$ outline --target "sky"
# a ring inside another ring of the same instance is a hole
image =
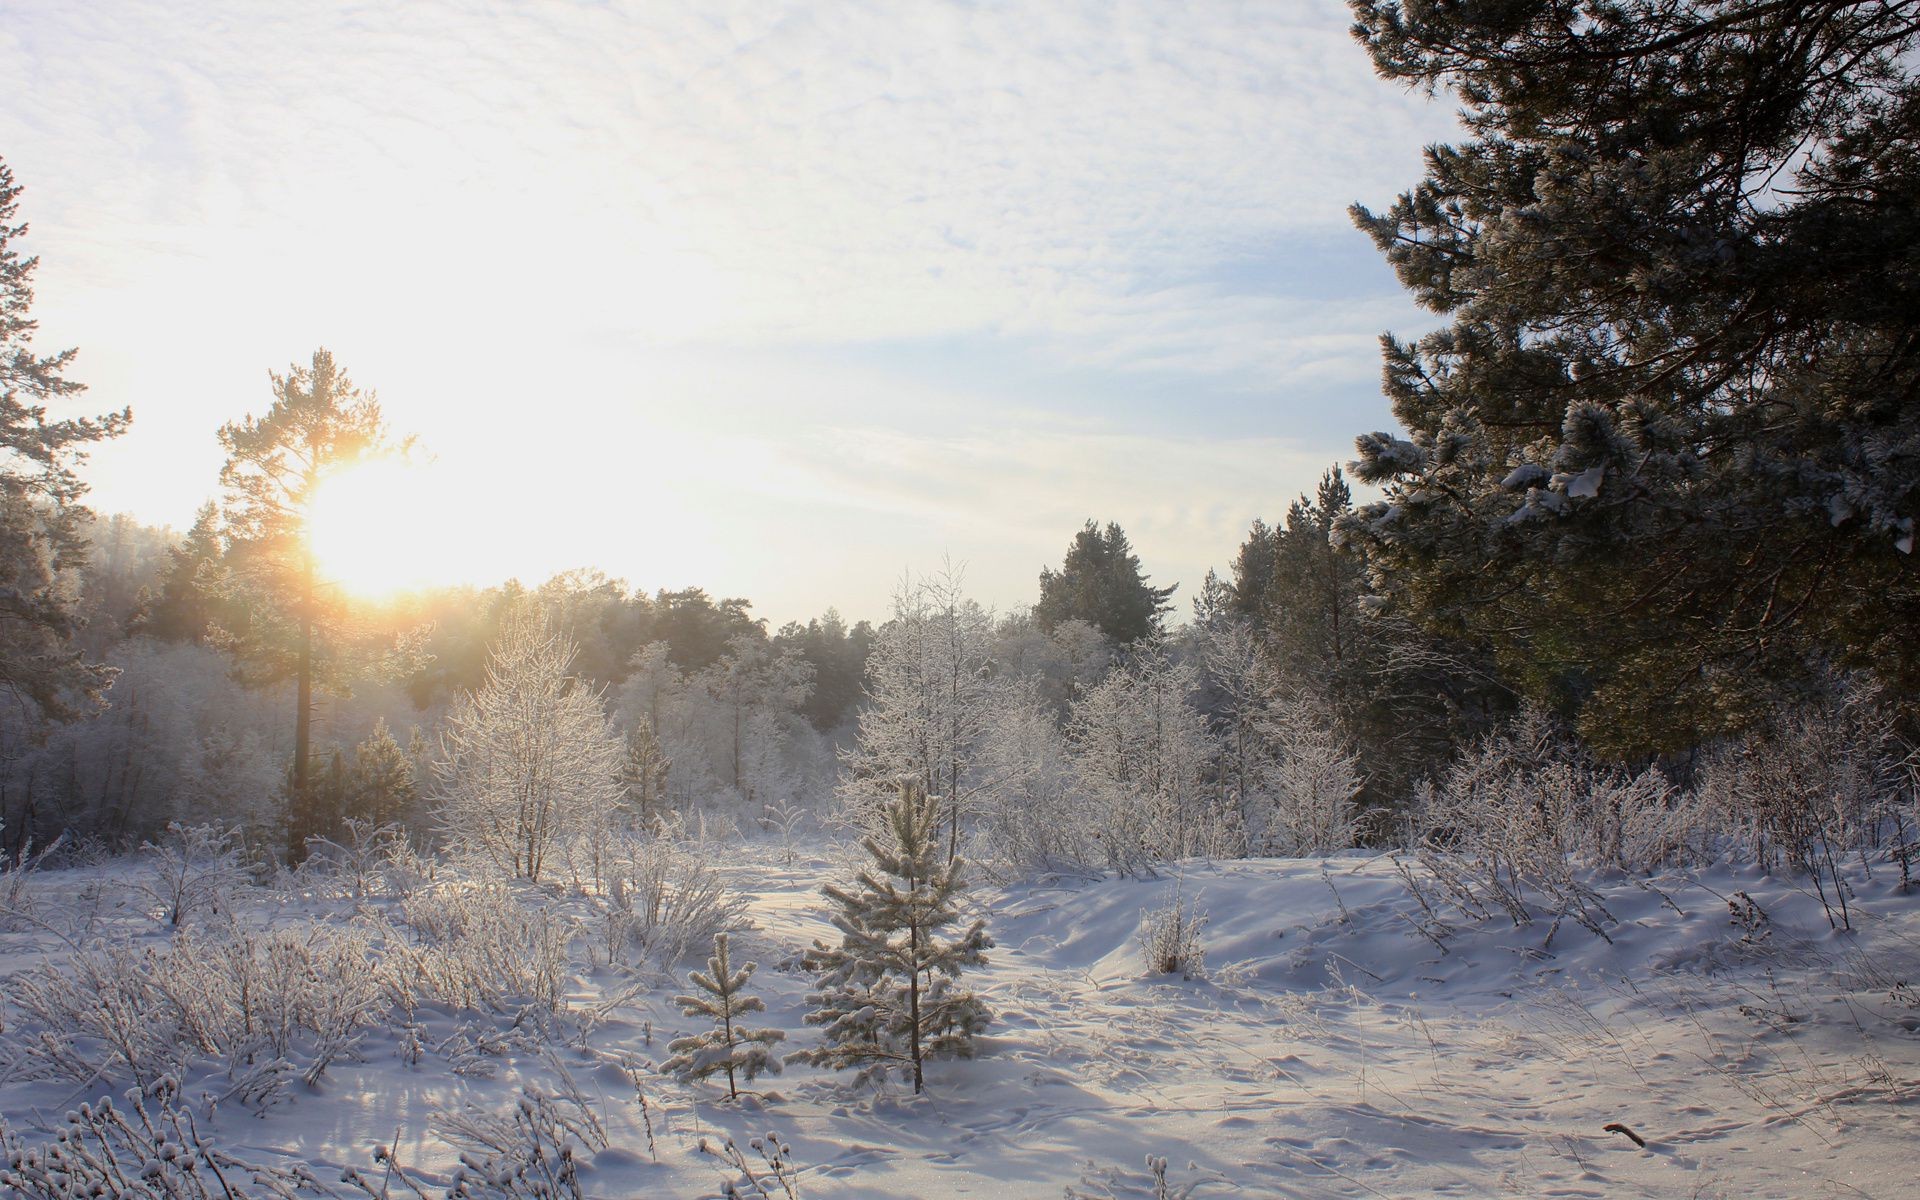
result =
[[[350,5],[7,0],[0,26],[0,151],[23,186],[42,352],[74,345],[88,411],[133,407],[133,432],[96,452],[86,471],[95,508],[181,529],[217,490],[219,426],[271,403],[269,376],[325,346],[425,455],[418,483],[352,509],[361,535],[398,574],[483,583],[591,566],[645,589],[692,586],[746,598],[775,625],[826,610],[878,619],[905,575],[963,564],[970,593],[1002,610],[1028,604],[1085,519],[1120,522],[1156,583],[1178,582],[1182,612],[1209,567],[1225,568],[1255,516],[1273,520],[1365,431],[1392,426],[1379,386],[1378,335],[1431,327],[1345,213],[1350,202],[1382,206],[1420,177],[1422,146],[1458,135],[1451,106],[1375,78],[1338,2],[761,3],[383,2]]]

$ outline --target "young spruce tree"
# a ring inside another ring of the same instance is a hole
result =
[[[822,976],[820,989],[808,997],[815,1007],[805,1022],[825,1027],[826,1045],[790,1055],[788,1060],[835,1068],[861,1066],[863,1078],[896,1065],[911,1065],[915,1093],[923,1091],[923,1061],[933,1057],[972,1057],[974,1036],[991,1020],[989,1010],[975,995],[956,986],[962,969],[982,965],[993,943],[978,920],[956,937],[943,932],[959,920],[956,901],[964,889],[962,860],[948,857],[939,843],[940,801],[910,779],[884,808],[885,832],[862,842],[873,861],[847,886],[829,884],[822,890],[840,909],[831,919],[844,935],[836,948],[818,940],[806,956],[807,966]]]
[[[683,995],[675,998],[686,1016],[706,1016],[715,1022],[713,1029],[669,1042],[673,1055],[662,1067],[686,1082],[701,1080],[722,1071],[727,1075],[730,1099],[738,1099],[737,1082],[750,1082],[760,1073],[778,1074],[783,1066],[768,1048],[786,1037],[780,1030],[752,1030],[736,1023],[739,1016],[765,1010],[764,1001],[741,993],[758,965],[750,961],[736,971],[730,966],[728,934],[720,933],[715,936],[715,949],[706,973],[696,970],[690,973],[690,982],[706,995]]]

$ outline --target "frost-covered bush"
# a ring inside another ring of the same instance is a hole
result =
[[[278,1090],[280,1075],[297,1074],[311,1084],[336,1060],[354,1054],[362,1034],[387,1008],[367,937],[355,929],[327,925],[265,931],[232,930],[221,936],[186,932],[163,948],[114,943],[76,951],[64,965],[46,963],[14,973],[0,992],[14,1013],[6,1063],[10,1073],[84,1080],[104,1078],[149,1085],[163,1078],[180,1077],[197,1063],[226,1070],[235,1082],[231,1095],[250,1102],[267,1100]]]
[[[35,1145],[0,1125],[0,1191],[29,1200],[71,1200],[78,1197],[112,1197],[116,1200],[230,1200],[242,1196],[271,1197],[287,1200],[302,1195],[333,1195],[301,1164],[271,1165],[247,1161],[214,1145],[179,1101],[179,1085],[169,1078],[127,1091],[125,1109],[106,1099],[68,1113],[64,1124],[51,1141]]]
[[[31,881],[48,860],[64,848],[66,839],[57,837],[54,842],[36,852],[30,839],[14,853],[0,852],[0,931],[37,920]],[[5,822],[0,820],[0,834],[4,834]]]
[[[1904,835],[1912,778],[1900,752],[1889,708],[1864,692],[1841,689],[1832,699],[1783,711],[1749,734],[1710,753],[1700,773],[1699,800],[1705,816],[1764,868],[1780,865],[1810,875],[1837,925],[1849,924],[1848,889],[1838,864],[1845,855],[1877,848]]]
[[[443,1113],[435,1123],[441,1136],[461,1149],[460,1166],[454,1174],[448,1200],[585,1200],[578,1177],[577,1155],[581,1146],[593,1152],[607,1148],[606,1132],[589,1108],[573,1098],[552,1096],[529,1086],[509,1114],[473,1111]]]
[[[344,822],[344,831],[339,838],[314,837],[307,840],[307,854],[299,869],[301,875],[322,885],[322,890],[353,900],[410,894],[422,884],[429,868],[412,849],[404,831],[397,824],[378,825],[366,820],[350,818]]]
[[[198,912],[218,913],[224,907],[235,890],[249,881],[237,844],[239,829],[225,830],[210,824],[188,825],[172,822],[157,842],[143,843],[141,849],[152,869],[134,885],[154,903],[156,918],[177,929]]]
[[[1460,909],[1478,917],[1501,909],[1518,925],[1532,920],[1539,905],[1556,919],[1570,918],[1599,933],[1612,919],[1583,875],[1586,868],[1605,867],[1645,870],[1675,856],[1694,812],[1656,767],[1635,774],[1605,768],[1559,731],[1546,714],[1531,709],[1457,758],[1439,778],[1416,787],[1411,820],[1424,864]]]
[[[1363,785],[1353,753],[1334,727],[1324,702],[1302,691],[1274,695],[1261,706],[1252,721],[1253,732],[1266,750],[1252,781],[1255,791],[1246,798],[1245,808],[1259,817],[1258,845],[1263,854],[1319,856],[1354,845],[1355,799]]]
[[[1138,936],[1145,964],[1150,973],[1163,975],[1178,974],[1185,978],[1195,978],[1204,971],[1204,950],[1199,937],[1207,922],[1207,914],[1194,912],[1188,905],[1183,894],[1177,888],[1172,902],[1160,908],[1143,911]]]
[[[666,838],[637,836],[620,839],[611,860],[606,898],[606,944],[609,961],[626,963],[634,950],[666,967],[676,963],[695,947],[711,944],[715,937],[746,924],[746,901],[726,886],[698,846],[681,845]]]
[[[458,1008],[504,1011],[531,1003],[552,1013],[563,1010],[571,960],[569,948],[578,931],[577,924],[560,913],[523,903],[503,886],[437,888],[409,896],[400,903],[400,919],[415,932],[415,941],[395,940],[387,946],[383,976],[397,1004],[409,1014],[419,1003],[439,1003]]]

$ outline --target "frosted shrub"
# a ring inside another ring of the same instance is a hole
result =
[[[1207,922],[1207,914],[1195,912],[1189,908],[1182,893],[1177,888],[1172,903],[1161,908],[1143,911],[1138,936],[1146,966],[1151,973],[1165,975],[1178,974],[1185,978],[1195,978],[1202,974],[1204,967],[1204,949],[1200,942],[1200,934]]]
[[[0,1191],[30,1200],[69,1200],[76,1197],[113,1197],[117,1200],[231,1200],[238,1196],[276,1197],[285,1200],[302,1195],[332,1195],[304,1165],[264,1165],[246,1161],[213,1145],[178,1101],[178,1086],[168,1078],[127,1092],[125,1110],[108,1100],[82,1106],[66,1115],[65,1125],[48,1144],[30,1145],[0,1126]]]
[[[87,1080],[102,1077],[148,1085],[161,1078],[181,1076],[196,1062],[222,1067],[235,1077],[238,1098],[261,1102],[277,1091],[276,1075],[294,1071],[311,1084],[335,1061],[353,1054],[364,1031],[386,1010],[366,939],[356,931],[321,925],[209,939],[189,933],[162,949],[113,944],[76,952],[63,967],[47,964],[18,972],[6,982],[4,996],[17,1015],[7,1063],[13,1073]],[[272,1064],[265,1075],[251,1069]]]
[[[31,923],[36,916],[30,886],[31,880],[48,859],[62,849],[65,841],[63,836],[36,854],[30,840],[15,854],[0,853],[0,929],[8,929],[21,922]],[[4,833],[5,823],[0,820],[0,833]]]
[[[698,1152],[720,1159],[731,1168],[732,1176],[721,1185],[721,1196],[743,1200],[799,1200],[798,1181],[800,1170],[794,1159],[791,1145],[781,1139],[778,1131],[770,1130],[763,1136],[749,1138],[748,1145],[759,1159],[757,1163],[750,1161],[733,1138],[726,1138],[717,1143],[704,1137],[698,1142]]]
[[[361,900],[394,893],[396,882],[409,891],[417,884],[418,860],[407,843],[404,831],[394,824],[376,825],[371,821],[350,818],[344,822],[346,832],[338,839],[318,837],[307,839],[307,856],[299,868],[302,874],[324,882],[329,890],[348,899]]]
[[[1270,698],[1253,720],[1253,730],[1268,752],[1253,778],[1259,796],[1247,805],[1262,817],[1259,846],[1266,854],[1316,856],[1346,848],[1354,844],[1355,800],[1362,786],[1354,756],[1331,723],[1325,703],[1302,691]]]
[[[607,944],[609,961],[625,962],[630,949],[636,949],[665,967],[680,961],[692,948],[710,944],[717,935],[739,928],[746,922],[744,900],[730,890],[694,849],[683,848],[666,839],[640,837],[622,841],[612,861],[607,898]]]
[[[460,1166],[454,1174],[448,1200],[585,1200],[578,1178],[577,1149],[602,1150],[608,1145],[605,1131],[589,1109],[575,1099],[552,1097],[534,1088],[526,1088],[511,1113],[504,1115],[473,1110],[442,1115],[437,1123],[439,1135],[461,1149]]]
[[[444,1003],[453,1007],[504,1011],[530,1002],[552,1013],[565,1008],[565,986],[570,973],[570,944],[578,931],[576,924],[556,912],[527,906],[502,886],[458,890],[440,889],[419,893],[401,901],[401,919],[415,931],[417,942],[389,945],[385,977],[396,1001],[407,1012],[422,1002]]]
[[[1508,727],[1484,739],[1449,766],[1437,782],[1424,782],[1414,791],[1414,825],[1425,865],[1460,909],[1476,917],[1501,909],[1518,925],[1533,920],[1533,905],[1541,902],[1555,919],[1570,918],[1599,934],[1612,919],[1594,890],[1581,879],[1582,867],[1645,869],[1676,855],[1690,814],[1657,768],[1634,775],[1603,769],[1559,732],[1544,713],[1528,709]]]
[[[1700,803],[1765,868],[1780,864],[1811,876],[1835,926],[1850,925],[1849,895],[1838,864],[1848,852],[1864,852],[1904,826],[1896,810],[1907,775],[1898,753],[1889,709],[1865,694],[1843,693],[1835,699],[1786,711],[1749,735],[1712,753],[1700,774]]]
[[[198,911],[217,912],[224,908],[233,891],[249,881],[237,845],[239,829],[223,830],[210,824],[190,825],[172,822],[158,842],[143,842],[141,849],[151,866],[151,874],[134,885],[154,902],[156,918],[177,929]]]

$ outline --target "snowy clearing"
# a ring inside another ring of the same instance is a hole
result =
[[[309,1084],[297,1077],[207,1108],[206,1100],[235,1090],[234,1072],[205,1059],[182,1080],[187,1106],[221,1150],[254,1164],[301,1160],[332,1190],[348,1167],[382,1187],[374,1147],[391,1146],[406,1180],[386,1179],[391,1195],[445,1194],[465,1151],[481,1160],[489,1118],[510,1117],[527,1086],[548,1095],[576,1129],[580,1187],[588,1197],[713,1196],[739,1174],[699,1148],[733,1138],[750,1166],[763,1165],[748,1139],[776,1131],[797,1167],[793,1185],[805,1197],[1155,1195],[1147,1156],[1166,1157],[1168,1194],[1310,1196],[1907,1196],[1920,1154],[1908,1132],[1920,1071],[1920,916],[1885,873],[1857,879],[1856,933],[1832,933],[1819,901],[1792,880],[1735,870],[1593,880],[1613,918],[1610,943],[1577,926],[1464,920],[1429,895],[1430,917],[1387,857],[1189,863],[1177,875],[984,888],[973,893],[997,945],[971,981],[996,1014],[978,1060],[929,1063],[926,1096],[800,1066],[757,1081],[739,1105],[723,1103],[724,1085],[683,1086],[657,1073],[670,1039],[698,1030],[674,1003],[695,952],[672,974],[608,965],[599,901],[524,888],[515,903],[581,922],[567,951],[558,1017],[530,1002],[418,1002],[410,1020],[367,1027]],[[209,946],[237,931],[353,929],[376,959],[409,938],[401,901],[242,888],[228,918],[203,914],[183,935],[150,918],[131,863],[35,875],[32,919],[14,917],[0,934],[0,961],[9,989],[73,959],[86,939],[119,939],[156,955],[181,936]],[[839,853],[800,855],[717,846],[751,923],[733,937],[734,959],[761,963],[751,987],[768,1005],[755,1024],[787,1031],[786,1051],[812,1045],[798,952],[828,930],[817,886],[845,869]],[[20,1144],[42,1143],[67,1109],[128,1088],[129,1079],[28,1078],[44,1060],[21,1050],[42,1029],[15,1003],[6,1012],[10,1077],[0,1091],[0,1113]],[[1205,923],[1201,976],[1147,976],[1138,935],[1143,915],[1177,893]],[[1730,918],[1740,892],[1756,906],[1743,924]]]

